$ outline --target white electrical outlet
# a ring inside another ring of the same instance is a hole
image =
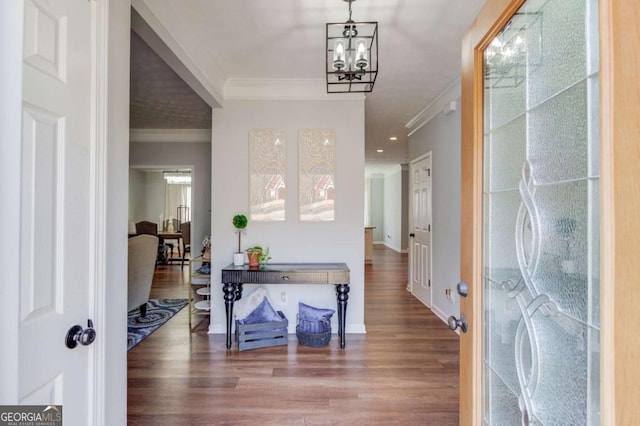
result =
[[[287,295],[285,291],[283,291],[281,292],[281,296],[280,298],[283,306],[286,306],[287,304]]]

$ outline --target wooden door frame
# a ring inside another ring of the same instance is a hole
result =
[[[640,89],[640,55],[636,45],[640,35],[640,5],[633,0],[599,0],[600,80],[600,256],[601,362],[600,366],[601,424],[632,424],[640,414],[637,402],[640,398],[640,366],[634,359],[640,351],[640,340],[630,319],[637,317],[640,295],[637,289],[638,279],[637,257],[640,252],[640,221],[636,220],[640,207],[640,129],[638,125]],[[482,51],[525,0],[488,0],[462,41],[462,120],[461,257],[460,277],[470,285],[469,297],[460,299],[460,308],[471,324],[468,333],[461,335],[460,351],[460,425],[480,425],[482,421],[482,341],[482,299],[479,291],[482,266],[482,225],[483,103]]]

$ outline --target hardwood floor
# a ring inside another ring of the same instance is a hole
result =
[[[235,348],[228,352],[225,347],[225,335],[207,335],[207,324],[202,324],[197,332],[189,333],[186,307],[165,325],[128,353],[128,424],[134,425],[458,425],[458,336],[407,291],[407,257],[382,246],[375,246],[373,265],[365,265],[365,311],[366,335],[347,335],[347,348],[341,351],[335,334],[328,347],[316,349],[298,345],[295,335],[289,335],[289,345],[238,352]],[[157,268],[151,298],[186,298],[186,264],[183,273],[179,266],[165,266]]]

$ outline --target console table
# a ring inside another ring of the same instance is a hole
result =
[[[350,271],[345,263],[292,263],[290,264],[271,264],[258,268],[250,267],[246,264],[241,266],[228,265],[222,269],[222,281],[226,314],[226,347],[230,350],[232,342],[231,332],[232,328],[234,302],[242,298],[243,284],[296,284],[300,285],[313,284],[328,284],[335,285],[336,290],[340,345],[341,349],[345,347],[345,337],[346,315],[350,278]]]

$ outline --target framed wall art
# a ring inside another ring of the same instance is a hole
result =
[[[298,134],[298,163],[299,221],[304,222],[323,222],[335,220],[335,168],[336,162],[335,129],[301,129]]]
[[[250,221],[284,221],[286,217],[286,164],[287,160],[286,149],[286,134],[284,130],[278,129],[254,129],[249,132],[249,171]]]

